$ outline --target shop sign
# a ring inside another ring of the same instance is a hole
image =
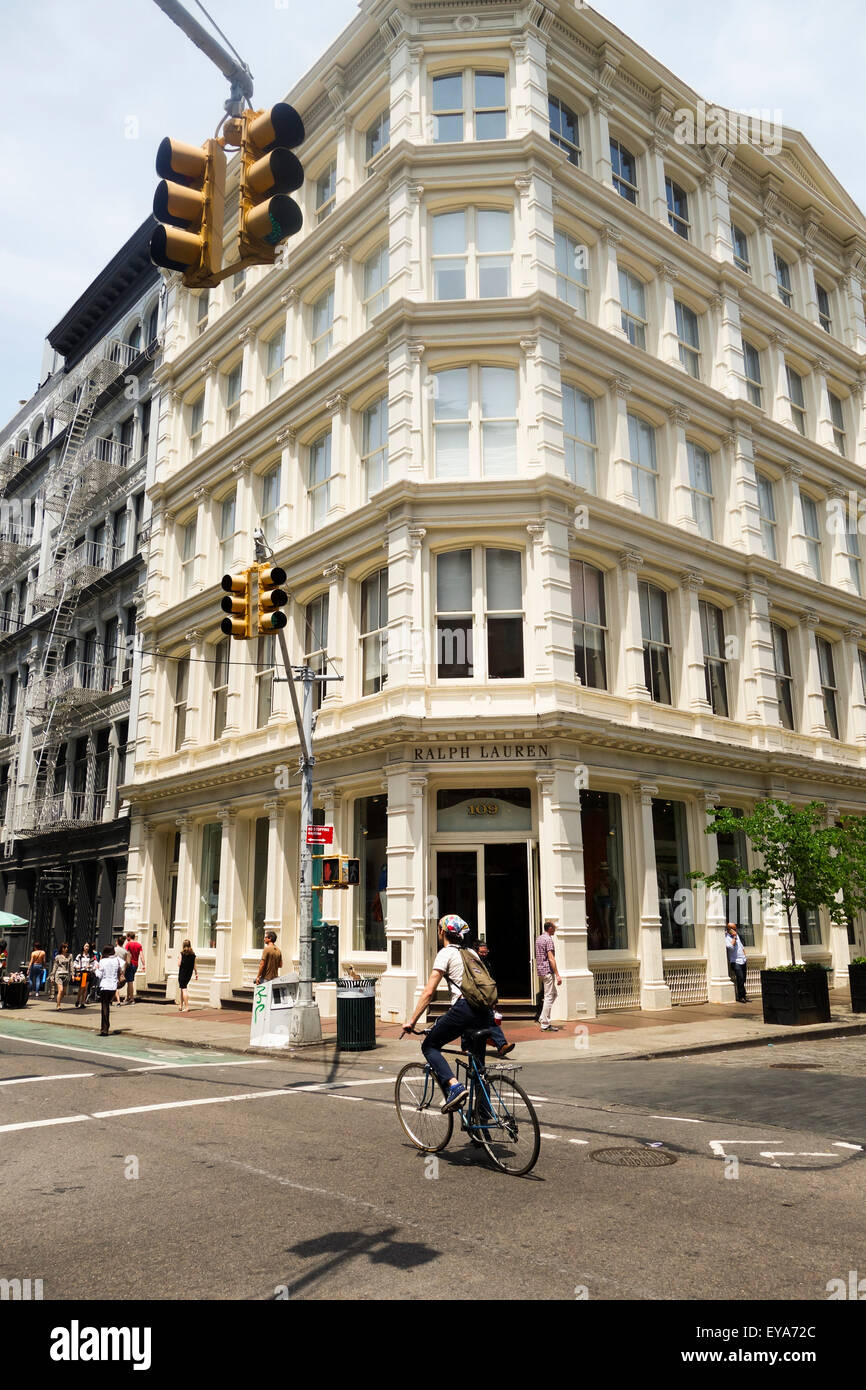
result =
[[[475,761],[498,762],[510,762],[549,757],[549,745],[545,743],[530,742],[526,743],[492,743],[476,743],[423,746],[414,746],[414,761],[448,763]]]

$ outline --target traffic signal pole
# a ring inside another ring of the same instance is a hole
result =
[[[216,66],[231,85],[231,96],[225,107],[229,114],[238,115],[243,109],[244,100],[252,103],[253,89],[253,78],[248,66],[228,53],[183,7],[178,0],[154,0],[158,6]]]

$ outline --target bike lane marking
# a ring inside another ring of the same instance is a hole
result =
[[[6,1086],[36,1082],[77,1079],[96,1077],[97,1073],[63,1073],[49,1075],[13,1078],[0,1080],[0,1086]]]

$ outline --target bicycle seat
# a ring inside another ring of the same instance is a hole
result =
[[[471,1030],[464,1033],[461,1037],[471,1046],[489,1038],[492,1034],[492,1029],[488,1027],[478,1030]]]

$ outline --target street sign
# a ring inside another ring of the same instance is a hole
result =
[[[333,844],[334,829],[333,825],[307,825],[306,840],[307,844]]]

